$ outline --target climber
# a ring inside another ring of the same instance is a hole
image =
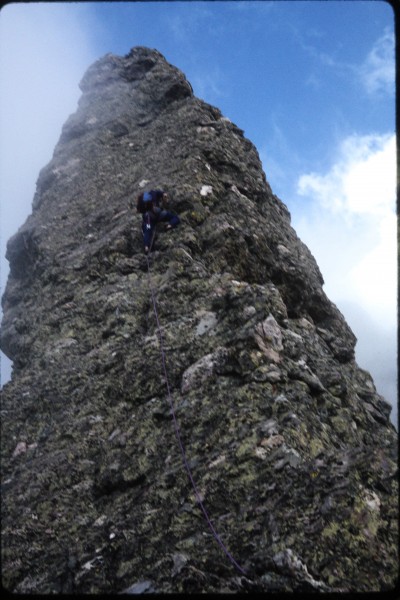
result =
[[[138,195],[137,202],[137,211],[143,215],[142,222],[142,228],[144,243],[144,250],[146,254],[150,251],[157,222],[167,222],[166,230],[170,230],[176,227],[181,222],[177,215],[165,209],[169,202],[169,197],[167,193],[161,190],[151,190]]]

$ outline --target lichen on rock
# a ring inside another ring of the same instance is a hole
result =
[[[10,274],[4,295],[1,348],[14,362],[12,380],[2,389],[2,584],[10,593],[137,593],[353,591],[366,592],[393,589],[398,573],[397,435],[389,419],[390,406],[377,393],[371,376],[357,366],[354,356],[355,337],[338,308],[326,297],[318,264],[292,228],[288,209],[269,187],[255,146],[216,108],[195,97],[187,78],[157,51],[138,47],[122,58],[108,54],[91,66],[81,81],[82,95],[76,113],[67,119],[50,163],[40,171],[31,215],[7,244]],[[171,208],[181,216],[181,225],[170,233],[159,228],[147,272],[138,216],[133,208],[137,192],[162,187],[171,194]],[[222,551],[207,523],[182,461],[169,403],[171,399],[187,460],[200,498],[225,546],[247,573],[243,577]],[[161,333],[171,393],[168,397],[160,350]],[[160,330],[153,310],[152,289],[156,300]]]

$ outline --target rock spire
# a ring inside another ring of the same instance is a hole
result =
[[[390,406],[377,393],[370,374],[360,369],[354,360],[355,337],[336,306],[324,295],[322,275],[311,253],[292,229],[288,209],[271,191],[254,145],[216,108],[195,97],[187,78],[157,51],[137,46],[124,58],[108,54],[89,68],[80,85],[82,92],[77,111],[67,119],[50,163],[40,171],[31,215],[8,243],[9,278],[3,301],[1,348],[14,362],[13,378],[2,390],[2,584],[13,593],[222,592],[259,591],[375,591],[393,589],[398,573],[397,436],[389,418]],[[154,188],[170,191],[172,208],[181,216],[181,227],[168,233],[159,228],[148,275],[142,245],[139,217],[133,209],[136,193]],[[173,426],[161,364],[158,332],[149,288],[155,292],[174,406],[188,461],[201,498],[220,537],[247,575],[238,574],[217,545],[200,509],[183,465]]]

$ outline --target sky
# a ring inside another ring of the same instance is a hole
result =
[[[204,1],[150,2],[39,2],[6,4],[0,11],[0,138],[1,294],[7,282],[6,242],[29,216],[39,171],[50,161],[67,117],[76,110],[81,92],[78,85],[86,69],[96,60],[110,52],[121,56],[137,45],[158,49],[170,63],[183,70],[196,95],[219,109],[244,132],[258,150],[268,180],[274,192],[290,209],[294,229],[316,258],[325,281],[324,290],[341,311],[357,337],[356,356],[358,364],[372,374],[379,393],[393,405],[392,420],[397,424],[397,257],[395,86],[395,25],[392,5],[382,0],[252,0]],[[1,354],[2,385],[10,378],[10,361]]]

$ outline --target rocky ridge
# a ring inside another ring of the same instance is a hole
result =
[[[0,347],[14,362],[13,378],[2,390],[2,585],[18,593],[96,593],[292,591],[375,591],[393,589],[398,577],[397,435],[389,419],[390,407],[376,391],[371,375],[359,368],[354,359],[355,337],[339,311],[323,292],[323,278],[313,257],[290,225],[290,213],[269,187],[255,146],[216,108],[195,97],[187,78],[158,52],[138,46],[123,58],[108,54],[89,68],[80,84],[83,93],[76,112],[66,121],[52,159],[39,175],[32,213],[7,245],[10,275],[4,297]],[[168,190],[183,223],[169,234],[159,227],[148,275],[140,231],[140,219],[133,209],[135,193],[156,187]],[[227,548],[246,572],[245,577],[230,564],[209,530],[185,471],[175,435],[161,364],[158,330],[151,299],[151,287],[155,291],[173,401],[190,468],[209,516]]]

